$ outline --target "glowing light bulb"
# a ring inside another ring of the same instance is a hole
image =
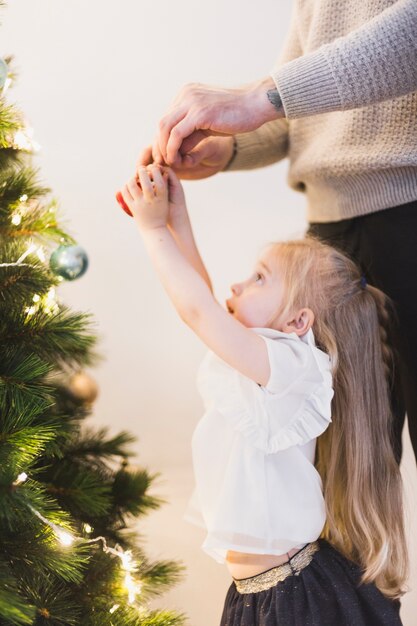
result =
[[[12,79],[9,77],[8,77],[5,82],[2,93],[2,95],[6,95],[5,94],[9,88],[12,82]]]
[[[40,296],[37,294],[35,294],[32,299],[35,303],[40,301]]]
[[[114,604],[109,611],[112,614],[118,609],[120,605],[118,604]]]
[[[16,488],[19,484],[20,485],[26,481],[28,477],[26,473],[24,472],[23,472],[19,474],[13,484]]]
[[[54,529],[59,542],[64,546],[71,546],[74,541],[74,537],[70,534],[60,529],[56,528]]]
[[[130,604],[133,604],[135,601],[137,593],[140,591],[139,587],[135,582],[129,572],[127,572],[125,577],[124,584],[128,592],[128,600]]]
[[[31,144],[28,138],[25,133],[21,130],[20,130],[15,133],[14,138],[14,143],[16,147],[18,149],[30,151],[31,149]]]
[[[13,224],[14,225],[18,226],[21,222],[22,218],[20,214],[17,213],[12,216],[11,221]]]
[[[40,145],[32,139],[33,135],[33,129],[27,127],[24,129],[19,130],[15,133],[13,143],[16,148],[24,151],[31,152],[38,152],[40,148]]]
[[[135,567],[132,561],[132,558],[131,551],[128,550],[128,551],[120,553],[120,557],[122,564],[123,569],[128,572],[134,571]]]

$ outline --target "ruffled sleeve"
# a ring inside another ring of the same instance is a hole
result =
[[[253,446],[268,454],[272,454],[296,445],[302,445],[322,434],[331,422],[331,402],[333,395],[331,370],[329,357],[315,346],[312,330],[301,340],[295,333],[289,334],[269,329],[252,329],[264,338],[268,352],[271,374],[266,386],[262,387],[230,367],[213,353],[208,354],[199,371],[198,382],[199,389],[207,408],[214,408],[230,423],[232,427],[244,435]]]

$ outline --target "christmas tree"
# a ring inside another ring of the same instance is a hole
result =
[[[15,107],[6,103],[5,92],[12,77],[10,69],[11,59],[0,60],[0,396],[0,626],[12,624],[106,626],[173,626],[185,623],[183,616],[171,611],[153,611],[147,607],[148,600],[178,579],[182,567],[171,561],[149,562],[142,549],[137,546],[135,534],[129,527],[136,518],[160,505],[160,500],[147,494],[153,478],[146,470],[129,467],[131,436],[125,432],[111,438],[106,430],[89,430],[84,425],[96,394],[93,381],[82,369],[97,362],[93,321],[88,315],[72,311],[57,299],[56,289],[62,279],[75,279],[86,270],[87,258],[84,252],[58,223],[56,201],[49,199],[49,190],[39,183],[37,173],[31,166],[33,143],[22,116]]]

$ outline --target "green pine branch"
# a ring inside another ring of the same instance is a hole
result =
[[[44,263],[40,261],[38,257],[30,255],[21,263],[17,266],[16,261],[23,256],[25,249],[20,240],[5,243],[0,250],[0,311],[9,309],[13,307],[23,309],[33,305],[35,295],[41,297],[47,294],[51,287],[56,287],[59,283],[57,277],[47,270]]]
[[[3,616],[10,624],[17,625],[31,625],[35,616],[35,607],[29,604],[24,596],[21,594],[17,580],[12,574],[8,566],[4,563],[0,561],[0,606],[4,606]]]
[[[111,486],[108,480],[104,481],[102,475],[93,469],[86,467],[79,467],[75,464],[62,458],[55,466],[52,472],[48,471],[50,482],[44,483],[48,492],[52,495],[57,498],[58,502],[75,517],[91,518],[96,517],[105,516],[108,512],[111,506]]]
[[[9,432],[17,427],[30,423],[29,419],[32,411],[35,415],[43,411],[53,404],[52,389],[43,382],[47,374],[52,371],[52,365],[44,361],[35,353],[27,354],[24,346],[14,346],[6,345],[3,354],[3,358],[0,362],[0,409],[3,415],[8,411],[15,414],[12,424],[6,422],[4,418],[1,420],[2,428]]]
[[[38,171],[28,166],[23,168],[1,171],[0,182],[0,222],[2,230],[7,224],[16,208],[21,202],[21,198],[26,195],[31,200],[42,198],[50,192],[50,189],[41,185],[37,181]],[[1,104],[0,106],[0,117],[1,115]],[[1,140],[1,131],[0,133],[0,142]]]
[[[0,319],[0,340],[14,348],[25,346],[28,352],[34,353],[49,363],[54,363],[56,367],[75,366],[89,366],[95,364],[98,360],[98,356],[91,351],[98,340],[92,331],[93,323],[91,315],[71,312],[66,306],[62,306],[58,312],[49,314],[40,309],[32,315],[28,315],[27,311],[23,309],[7,311]]]
[[[30,601],[36,608],[36,619],[34,623],[37,626],[49,626],[53,625],[60,626],[81,626],[81,608],[74,603],[70,587],[52,575],[40,576],[36,574],[25,578],[22,585],[23,590]]]
[[[185,616],[173,611],[152,611],[147,608],[147,600],[179,580],[183,570],[179,564],[169,560],[150,562],[138,544],[138,533],[129,526],[132,520],[160,506],[162,499],[150,495],[149,491],[158,474],[127,466],[134,437],[124,432],[109,437],[107,429],[83,429],[83,423],[91,409],[67,389],[65,378],[75,370],[97,363],[99,358],[95,351],[97,338],[92,319],[88,314],[75,312],[51,299],[51,288],[57,287],[61,279],[53,274],[45,259],[57,243],[75,244],[58,219],[56,201],[48,198],[50,190],[38,181],[38,171],[31,166],[31,156],[26,149],[19,149],[14,133],[24,127],[23,117],[15,107],[6,105],[0,94],[0,581],[0,626],[173,626],[183,625]],[[139,586],[135,602],[130,603],[120,558],[108,552],[99,537],[104,537],[108,547],[119,550],[130,550],[136,566],[132,575]],[[65,546],[59,541],[62,530],[72,534],[73,544]]]
[[[0,148],[8,148],[13,145],[13,134],[24,126],[20,115],[13,106],[6,105],[4,101],[0,100]]]
[[[101,465],[116,457],[128,458],[133,454],[129,447],[137,439],[129,433],[125,432],[121,432],[112,437],[108,438],[108,428],[102,428],[97,430],[85,429],[74,437],[68,444],[66,448],[65,453],[68,458],[89,464],[91,463]]]
[[[115,516],[125,522],[126,516],[138,517],[152,509],[158,509],[164,502],[163,498],[149,495],[148,491],[153,481],[160,476],[157,474],[149,474],[148,470],[140,469],[133,471],[127,471],[123,468],[118,471],[114,477],[113,486],[113,497],[114,507],[113,512]]]

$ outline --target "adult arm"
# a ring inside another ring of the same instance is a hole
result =
[[[264,124],[254,131],[235,135],[213,135],[208,131],[199,129],[184,138],[178,151],[173,160],[172,166],[179,178],[184,179],[202,179],[213,175],[221,171],[256,168],[271,164],[287,156],[288,138],[288,124],[282,119],[283,113],[282,101],[271,76],[259,81],[262,86],[264,103],[275,108],[278,119],[269,123]],[[291,22],[284,46],[277,62],[277,66],[284,64],[301,55],[302,50],[298,34],[296,12],[294,7]],[[152,145],[147,146],[140,154],[138,160],[138,165],[145,166],[153,162],[164,164],[165,160],[160,148],[160,136],[157,135]],[[206,86],[212,95],[214,89]],[[246,129],[240,128],[237,133]]]
[[[231,135],[253,131],[268,122],[284,117],[283,108],[273,79],[269,76],[251,84],[232,89],[224,89],[196,83],[188,84],[180,91],[166,115],[160,120],[155,161],[163,162],[175,166],[184,150],[183,142],[187,142],[191,147],[201,141],[202,137]]]
[[[374,104],[405,95],[417,90],[417,5],[416,0],[399,0],[371,20],[351,33],[279,67],[272,75],[282,99],[286,116],[291,119],[314,115],[322,113],[352,109]]]

